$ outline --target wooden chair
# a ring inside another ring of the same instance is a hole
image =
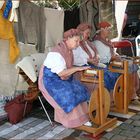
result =
[[[87,82],[91,83],[98,84],[98,88],[94,90],[91,94],[90,100],[89,103],[89,115],[91,120],[93,124],[93,127],[90,127],[83,125],[77,128],[78,129],[86,131],[93,134],[94,137],[106,130],[115,124],[116,124],[117,120],[116,118],[108,118],[108,114],[110,110],[110,96],[108,92],[104,87],[104,75],[103,70],[87,70],[83,72],[82,71],[81,77],[81,81],[87,83]]]

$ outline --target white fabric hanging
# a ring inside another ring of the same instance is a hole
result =
[[[0,71],[0,96],[13,96],[15,92],[15,88],[19,91],[26,91],[28,87],[28,85],[20,75],[19,77],[19,81],[17,81],[18,76],[18,72],[15,67],[16,63],[24,57],[31,54],[37,53],[37,52],[34,45],[28,44],[26,44],[19,42],[20,53],[21,51],[19,59],[14,64],[10,64],[9,61],[9,41],[7,40],[0,39]],[[16,85],[17,83],[17,87]]]
[[[10,96],[14,95],[15,87],[16,83],[17,75],[15,67],[15,64],[10,64],[9,61],[9,41],[7,40],[0,40],[0,95],[6,96]]]
[[[122,30],[124,18],[126,8],[128,1],[129,0],[122,0],[120,1],[115,1],[115,10],[116,8],[115,12],[116,20],[117,24],[118,36],[116,39],[116,40],[120,40],[122,36]]]
[[[48,8],[44,8],[45,16],[47,20],[46,21],[46,36],[45,47],[47,52],[51,50],[50,49],[56,45],[60,40],[62,40],[64,28],[64,12],[65,11],[56,9]]]

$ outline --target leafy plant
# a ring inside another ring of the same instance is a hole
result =
[[[57,4],[62,8],[66,10],[72,10],[74,8],[79,6],[79,0],[39,0],[35,2],[37,3],[36,4],[43,7],[56,8],[57,6]]]
[[[61,8],[62,7],[65,9],[72,10],[73,8],[78,7],[79,4],[79,0],[60,0],[58,1]]]
[[[49,1],[50,0],[38,0],[40,1],[36,1],[36,4],[42,7],[46,7],[53,8],[53,7]]]

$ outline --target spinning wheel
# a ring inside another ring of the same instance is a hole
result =
[[[132,97],[134,92],[133,93],[134,88],[133,84],[134,84],[132,76],[132,74],[128,72],[128,61],[124,60],[126,61],[123,61],[119,64],[118,62],[117,64],[113,62],[110,65],[110,70],[113,72],[120,73],[121,75],[117,80],[113,91],[114,103],[115,105],[112,109],[111,107],[111,111],[119,113],[122,113],[127,114],[128,112],[128,105],[130,101],[131,97]]]
[[[104,131],[115,124],[117,121],[117,119],[116,118],[112,118],[112,119],[107,117],[110,109],[110,96],[107,90],[107,89],[104,88],[104,81],[103,76],[104,78],[103,71],[104,70],[89,70],[87,71],[82,73],[81,76],[81,80],[82,82],[86,82],[98,84],[98,88],[94,91],[91,94],[90,100],[89,103],[89,116],[91,120],[97,127],[93,126],[92,127],[84,126],[85,125],[78,127],[78,129],[86,131],[93,134],[93,136],[96,136]]]
[[[98,90],[97,90],[93,91],[93,92],[90,98],[89,107],[89,114],[90,118],[95,124],[100,125],[101,125],[100,119],[99,115],[100,117],[99,105],[98,100],[99,102],[99,97]],[[106,119],[110,110],[110,96],[107,90],[107,89],[104,88],[104,96],[105,100],[104,101],[103,106],[102,106],[105,111],[104,114],[104,116]]]
[[[123,102],[124,98],[123,91],[124,93],[124,88],[123,84],[124,78],[123,80],[123,75],[121,75],[117,80],[114,88],[113,95],[115,107],[119,110],[123,108],[124,106]]]

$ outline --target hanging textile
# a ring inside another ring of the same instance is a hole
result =
[[[8,39],[9,41],[10,50],[9,51],[9,55],[10,63],[14,63],[18,57],[19,55],[19,49],[17,45],[15,36],[14,34],[13,23],[9,21],[3,17],[3,8],[5,7],[5,3],[3,7],[2,8],[1,10],[0,8],[0,38],[3,39]]]
[[[45,23],[46,19],[44,13],[44,8],[42,7],[40,7],[28,0],[21,0],[19,6],[18,26],[19,34],[19,41],[24,43],[27,44],[32,44],[36,45],[36,48],[38,52],[44,52],[45,48],[45,31],[46,25]]]
[[[66,31],[72,28],[76,28],[80,23],[79,10],[79,8],[75,7],[77,8],[75,8],[71,10],[65,10],[64,15],[64,31]]]
[[[9,40],[0,39],[0,70],[1,68],[0,73],[0,97],[11,96],[15,95],[14,94],[16,82],[17,76],[17,72],[15,68],[15,64],[9,64],[8,51],[9,53]]]
[[[57,43],[61,41],[63,37],[64,25],[64,12],[65,11],[56,9],[48,8],[44,8],[44,12],[45,16],[47,19],[45,25],[46,23],[46,27],[45,32],[46,30],[45,44],[46,52],[50,51],[52,47],[54,47]]]
[[[92,37],[96,34],[97,26],[97,25],[99,21],[99,17],[98,13],[99,15],[98,6],[98,0],[80,0],[80,23],[85,22],[90,24],[91,25],[92,25],[91,37]]]
[[[117,32],[117,28],[115,14],[114,8],[112,2],[112,0],[99,0],[99,22],[104,21],[106,21],[113,25],[113,27],[110,34],[110,39],[117,37],[118,33]]]
[[[117,25],[118,33],[117,39],[120,40],[121,40],[122,36],[123,24],[124,24],[125,16],[125,12],[128,1],[129,0],[123,0],[121,1],[115,1],[115,13]]]
[[[26,91],[27,91],[28,85],[26,82],[26,80],[25,82],[21,76],[19,76],[18,84],[17,81],[18,73],[16,68],[15,70],[15,66],[16,64],[19,60],[18,58],[17,61],[13,64],[9,64],[9,56],[8,58],[9,52],[8,54],[9,50],[9,40],[0,39],[0,98],[2,97],[4,99],[10,99],[14,96],[15,92],[15,88],[17,84],[17,89],[16,93],[19,94],[17,93],[22,93]],[[26,48],[28,47],[27,45]],[[21,51],[22,53],[22,50]],[[20,54],[21,56],[21,53]]]

